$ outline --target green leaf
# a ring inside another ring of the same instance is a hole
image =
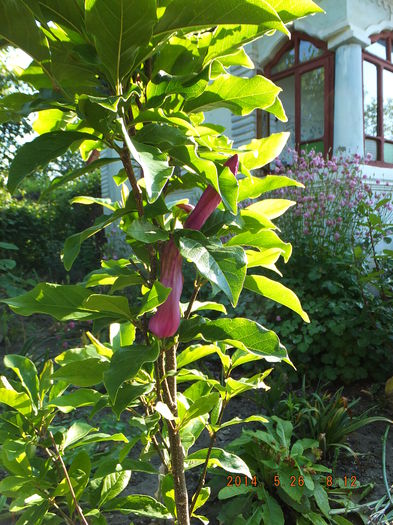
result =
[[[246,250],[247,262],[248,260],[247,267],[250,268],[260,266],[265,268],[270,269],[282,276],[281,272],[279,272],[275,265],[275,264],[279,258],[284,252],[281,248],[272,248],[270,249],[265,249],[261,251],[250,250]]]
[[[183,351],[177,356],[177,366],[179,369],[195,361],[212,354],[217,352],[220,349],[215,345],[194,345],[187,348]]]
[[[180,327],[179,333],[181,342],[190,341],[200,337],[209,342],[222,341],[242,350],[248,351],[255,354],[260,355],[268,361],[277,361],[288,356],[285,349],[280,343],[276,334],[272,331],[266,329],[258,323],[244,318],[234,318],[218,319],[214,321],[207,320],[195,317],[190,320],[183,321]]]
[[[162,285],[159,281],[155,281],[152,287],[146,295],[143,301],[143,303],[137,317],[139,317],[148,312],[152,311],[160,305],[165,302],[171,291],[171,288],[168,288]]]
[[[192,420],[210,412],[217,405],[219,398],[219,393],[213,393],[201,397],[194,402],[191,406],[185,413],[181,419],[179,428],[183,428]]]
[[[18,377],[22,385],[28,394],[35,406],[38,407],[38,398],[39,382],[36,368],[33,362],[26,357],[14,354],[9,354],[4,357],[4,365],[14,371]]]
[[[282,284],[260,275],[253,275],[251,276],[247,275],[244,284],[245,288],[268,298],[291,309],[300,315],[304,321],[309,323],[310,320],[307,314],[302,308],[300,301],[294,292]]]
[[[219,180],[220,194],[222,198],[225,208],[229,209],[233,214],[237,214],[238,183],[236,178],[228,167],[225,167],[219,176]]]
[[[194,263],[200,273],[207,279],[225,293],[235,307],[242,289],[246,271],[246,257],[243,249],[236,249],[224,247],[222,245],[210,244],[208,239],[201,232],[183,230],[178,241],[179,249],[182,256]]]
[[[44,519],[48,512],[49,506],[49,501],[45,501],[39,505],[35,505],[30,508],[20,517],[16,523],[16,525],[30,525],[34,522],[34,525],[41,525]]]
[[[81,32],[84,30],[83,15],[83,3],[78,0],[69,0],[65,2],[62,0],[40,0],[40,5],[42,12],[49,18],[47,19],[66,26],[77,32]]]
[[[155,243],[161,241],[167,240],[169,236],[168,232],[162,230],[148,221],[144,219],[140,219],[132,222],[128,228],[127,232],[130,236],[139,241],[145,243]]]
[[[32,410],[32,405],[31,400],[28,395],[22,392],[18,392],[12,389],[4,388],[0,388],[0,402],[9,406],[13,408],[25,416],[31,414]]]
[[[131,139],[123,122],[122,123],[122,129],[124,138],[128,148],[132,156],[142,168],[145,182],[148,199],[149,203],[155,202],[158,198],[167,181],[171,176],[174,168],[169,166],[167,156],[161,152],[158,148],[145,144],[139,143]]]
[[[213,448],[211,454],[208,464],[208,468],[216,467],[220,467],[228,472],[232,472],[238,474],[243,474],[251,479],[252,476],[248,467],[244,461],[239,457],[220,448]],[[206,448],[197,451],[187,457],[185,461],[185,469],[191,469],[204,463],[207,455],[208,449]]]
[[[20,48],[39,62],[49,58],[48,46],[43,34],[37,25],[30,9],[26,6],[24,1],[19,0],[2,0],[0,7],[0,35],[7,40],[10,45]]]
[[[155,410],[165,419],[170,420],[175,420],[175,417],[169,408],[166,404],[160,401],[158,401],[155,406]]]
[[[63,321],[73,319],[88,319],[111,318],[117,321],[122,320],[128,321],[131,317],[127,299],[123,297],[100,294],[93,294],[81,286],[77,285],[60,285],[49,283],[40,283],[31,291],[11,299],[4,299],[0,301],[8,304],[15,313],[26,316],[38,313],[50,315],[58,320]]]
[[[264,193],[285,187],[294,186],[304,188],[303,184],[285,176],[268,175],[262,178],[256,177],[249,177],[239,180],[239,194],[238,201],[240,202],[246,199],[255,199],[259,197]]]
[[[264,109],[268,111],[275,101],[281,89],[268,79],[259,75],[250,78],[238,77],[227,74],[221,76],[216,79],[209,85],[201,96],[186,102],[184,107],[185,111],[190,112],[210,111],[214,109],[223,108],[228,109],[237,115],[247,115],[256,109]],[[286,121],[286,118],[280,119]]]
[[[261,416],[256,415],[254,416],[250,416],[244,419],[238,418],[239,417],[232,418],[232,419],[214,427],[214,429],[218,431],[218,430],[229,427],[234,425],[247,423],[250,422],[256,422],[265,423],[269,420]]]
[[[291,256],[292,250],[291,244],[283,242],[273,231],[267,230],[262,230],[257,233],[244,232],[246,233],[241,233],[233,237],[227,242],[227,246],[234,246],[238,245],[255,247],[262,249],[280,248],[283,252],[284,261],[287,262]]]
[[[97,52],[103,64],[108,72],[113,85],[116,89],[118,95],[120,94],[119,87],[120,81],[133,69],[140,47],[147,47],[152,33],[153,26],[156,21],[156,0],[144,0],[141,4],[140,0],[113,0],[109,3],[105,0],[85,0],[85,18],[87,31],[93,38]]]
[[[64,413],[68,413],[77,408],[85,406],[92,406],[102,397],[101,393],[94,390],[80,388],[69,394],[64,394],[51,400],[47,406],[49,407],[53,406],[58,407],[60,411]]]
[[[63,265],[68,272],[71,268],[80,251],[81,245],[85,240],[94,235],[114,222],[125,215],[129,214],[132,210],[127,207],[119,209],[114,212],[107,219],[107,216],[99,216],[94,225],[86,229],[79,233],[74,234],[67,238],[64,245],[63,254]]]
[[[211,487],[203,487],[198,495],[196,502],[195,501],[194,511],[203,506],[208,500],[210,496],[211,491]],[[195,515],[194,513],[193,511],[193,515]]]
[[[64,175],[54,178],[48,188],[41,193],[40,200],[41,200],[47,196],[48,194],[66,184],[71,181],[76,179],[83,175],[94,172],[99,169],[108,164],[119,161],[119,158],[103,158],[94,161],[68,173]]]
[[[105,505],[105,510],[112,511],[118,511],[124,514],[134,514],[137,516],[145,516],[152,518],[170,519],[172,516],[167,510],[164,505],[160,503],[152,497],[143,495],[137,495],[133,494],[125,497],[117,498],[113,499]]]
[[[269,4],[263,0],[245,0],[240,4],[235,0],[226,0],[224,4],[218,0],[194,0],[192,3],[181,0],[172,0],[154,29],[154,34],[158,34],[186,29],[200,29],[223,24],[262,24],[268,29],[278,29],[286,32],[285,28],[276,12]]]
[[[74,142],[86,140],[97,140],[97,137],[86,133],[74,131],[53,131],[39,136],[30,142],[26,143],[19,148],[12,162],[10,167],[7,185],[8,190],[13,193],[24,178],[40,168],[44,167],[52,160],[65,153]]]
[[[109,363],[96,358],[89,358],[82,361],[74,361],[64,365],[55,371],[52,377],[56,379],[63,380],[72,385],[82,387],[88,387],[100,384],[103,380],[104,372],[109,368]]]
[[[158,358],[159,352],[159,348],[157,344],[148,346],[140,345],[136,345],[129,347],[124,347],[115,352],[111,361],[109,370],[106,371],[104,375],[104,384],[113,403],[115,401],[118,390],[124,381],[132,379],[137,373],[144,363],[149,362],[153,362]]]
[[[118,389],[115,401],[112,405],[113,410],[119,419],[122,412],[134,401],[139,397],[151,391],[154,385],[152,383],[148,384],[131,384],[126,382]]]
[[[299,18],[307,16],[311,14],[318,13],[324,13],[324,10],[311,0],[303,0],[299,2],[298,0],[269,0],[269,4],[274,8],[280,17],[282,21],[286,24],[290,22]]]
[[[325,489],[318,483],[315,483],[314,486],[313,495],[318,506],[318,507],[324,515],[328,518],[330,518],[330,508],[328,496]]]
[[[280,505],[268,492],[268,491],[263,488],[263,497],[264,501],[263,508],[263,519],[264,523],[272,523],[279,525],[285,525],[284,515]]]
[[[97,433],[87,435],[77,442],[71,445],[70,448],[74,448],[87,445],[94,443],[105,442],[110,441],[128,443],[128,439],[121,433],[112,434],[101,433],[97,432]]]
[[[206,310],[210,310],[220,312],[226,314],[227,312],[225,306],[220,303],[209,301],[204,302],[194,301],[191,310],[191,312]],[[182,303],[183,310],[185,308],[187,303],[186,304]]]
[[[147,84],[146,91],[147,99],[148,103],[148,107],[157,107],[162,104],[167,96],[173,94],[179,94],[188,99],[195,98],[203,93],[209,81],[209,68],[206,68],[198,74],[183,76],[176,75],[171,75],[162,70],[158,71],[158,75]],[[182,134],[177,136],[184,139],[184,135]],[[167,125],[168,130],[172,129],[168,126]]]
[[[110,199],[106,198],[100,198],[89,196],[75,196],[70,200],[70,204],[76,204],[89,205],[96,204],[104,207],[112,211],[116,210],[115,206],[111,203]]]
[[[286,199],[264,199],[247,207],[246,210],[250,211],[254,211],[262,214],[269,219],[274,219],[284,214],[290,207],[295,205],[297,203]]]
[[[83,421],[77,421],[65,432],[62,444],[62,448],[65,449],[69,446],[74,444],[83,438],[90,433],[96,430],[98,430]]]
[[[258,169],[263,167],[279,156],[288,141],[289,133],[285,132],[270,135],[269,137],[260,139],[253,139],[250,144],[239,147],[247,152],[239,154],[239,161],[243,167],[244,167],[248,170]]]
[[[106,502],[113,499],[117,496],[127,487],[131,477],[131,470],[120,470],[122,471],[114,472],[104,477],[101,490],[101,495],[100,500],[98,504],[99,507],[103,506]]]

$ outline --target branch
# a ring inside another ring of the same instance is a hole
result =
[[[207,454],[204,464],[203,469],[198,482],[197,488],[192,499],[190,510],[190,515],[192,515],[198,497],[205,483],[207,472],[208,464],[216,438],[217,432],[213,432],[211,436]],[[227,403],[223,402],[217,422],[219,426],[220,422],[221,423],[225,407]]]
[[[73,500],[74,502],[75,508],[79,516],[80,520],[83,525],[89,525],[85,517],[81,508],[78,503],[71,481],[69,477],[67,469],[59,450],[56,443],[53,435],[51,431],[48,431],[55,451],[57,456],[57,458],[60,463],[67,483]]]
[[[186,311],[184,317],[185,319],[189,319],[191,313],[192,307],[203,284],[203,283],[197,280],[194,283],[194,289]]]
[[[134,171],[132,166],[130,153],[125,143],[120,153],[120,157],[127,175],[129,181],[131,185],[132,190],[135,197],[136,204],[139,217],[141,217],[144,215],[143,206],[142,195],[137,182]]]

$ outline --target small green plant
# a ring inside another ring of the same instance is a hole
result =
[[[228,445],[228,450],[235,451],[245,461],[254,477],[256,483],[239,483],[234,476],[227,476],[229,486],[222,488],[217,496],[223,503],[218,518],[222,524],[232,523],[236,525],[257,523],[261,525],[283,525],[287,523],[295,523],[299,525],[322,524],[350,525],[349,518],[334,513],[329,502],[329,493],[335,484],[331,470],[320,463],[322,453],[317,440],[310,438],[296,439],[293,432],[293,425],[288,421],[274,416],[265,424],[266,430],[243,430],[241,436]]]
[[[356,453],[346,444],[347,437],[352,433],[367,425],[380,421],[391,422],[387,418],[380,416],[368,416],[375,406],[358,415],[353,414],[353,409],[359,403],[360,397],[351,401],[343,395],[343,386],[332,393],[320,387],[315,389],[306,389],[305,377],[303,377],[302,388],[299,393],[293,392],[285,399],[279,402],[287,409],[284,413],[294,424],[294,432],[297,438],[310,437],[318,441],[324,459],[334,459],[335,465],[340,450],[345,450],[353,455]]]

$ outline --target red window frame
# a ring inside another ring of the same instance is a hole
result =
[[[369,162],[370,165],[391,167],[393,163],[388,163],[384,161],[384,146],[385,142],[393,144],[393,139],[385,139],[384,134],[384,126],[383,121],[384,117],[383,112],[383,69],[393,72],[392,54],[393,44],[393,31],[385,31],[375,35],[370,36],[371,44],[380,40],[386,40],[386,60],[380,58],[365,50],[362,51],[363,61],[367,61],[373,64],[377,67],[377,136],[366,135],[364,121],[364,80],[363,83],[363,114],[364,136],[364,148],[366,139],[374,140],[377,144],[377,159]]]
[[[281,47],[274,57],[267,65],[261,73],[274,82],[286,77],[295,75],[295,147],[299,151],[304,144],[311,144],[322,140],[324,144],[324,155],[327,156],[330,152],[333,146],[333,123],[334,101],[334,53],[328,50],[326,42],[320,40],[312,37],[302,32],[296,31],[292,33],[291,40]],[[324,132],[323,137],[305,141],[301,141],[301,75],[312,70],[320,68],[324,68],[325,89],[324,104]],[[310,42],[318,48],[323,50],[323,54],[304,62],[299,62],[299,48],[301,40]],[[294,48],[295,52],[295,61],[294,65],[285,70],[278,73],[271,73],[272,68],[276,65],[284,54]],[[262,111],[259,110],[257,114],[257,138],[262,137]],[[270,127],[268,123],[268,134],[270,134]]]

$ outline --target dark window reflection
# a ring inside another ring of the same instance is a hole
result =
[[[319,48],[318,48],[313,44],[311,42],[305,41],[301,40],[303,41],[300,41],[299,52],[299,61],[301,62],[305,62],[312,59],[322,55],[323,54],[323,50]]]
[[[384,69],[383,74],[383,116],[384,138],[386,139],[393,140],[393,72]]]
[[[306,141],[323,137],[324,133],[324,68],[321,67],[305,73],[301,76],[301,141]]]
[[[371,136],[377,136],[377,67],[373,64],[367,61],[363,61],[363,73],[364,95],[364,124],[365,134]]]
[[[295,65],[295,50],[291,49],[283,55],[279,61],[271,70],[272,73],[277,73],[285,70]]]

